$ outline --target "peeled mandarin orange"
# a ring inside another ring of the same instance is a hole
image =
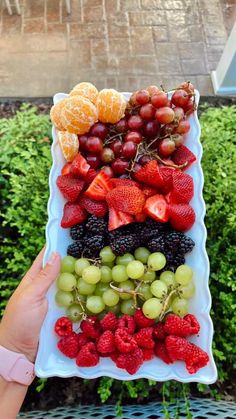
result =
[[[53,105],[50,111],[50,117],[53,124],[57,129],[61,131],[65,130],[61,118],[61,113],[64,106],[68,99],[69,98],[65,98],[58,102],[57,104]]]
[[[65,131],[58,131],[57,134],[58,139],[60,147],[64,156],[67,161],[73,161],[77,154],[79,149],[79,143],[78,136],[75,134]]]
[[[82,96],[73,96],[69,97],[65,105],[62,110],[61,116],[62,120],[62,123],[66,130],[72,133],[77,134],[84,134],[88,132],[91,127],[94,123],[98,121],[98,114],[97,110],[95,106],[91,101],[86,98]]]
[[[98,95],[98,91],[96,87],[92,84],[88,82],[82,82],[74,86],[74,87],[70,93],[70,96],[78,96],[76,95],[82,96],[88,99],[93,103],[96,104],[96,100]]]
[[[113,89],[104,89],[99,92],[97,99],[97,103],[96,101],[98,112],[98,117],[101,122],[108,123],[115,123],[119,121],[124,115],[125,110],[126,106],[126,102],[122,94]]]

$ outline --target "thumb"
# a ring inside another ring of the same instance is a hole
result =
[[[52,283],[56,280],[60,271],[60,256],[58,253],[54,252],[55,253],[52,253],[47,263],[43,269],[41,269],[41,270],[32,282],[31,285],[34,292],[38,297],[44,297]]]

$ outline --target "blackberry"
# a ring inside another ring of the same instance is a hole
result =
[[[190,252],[193,248],[195,244],[193,240],[189,237],[184,235],[183,233],[177,232],[172,232],[168,234],[165,236],[166,247],[174,252],[180,252],[183,254]]]
[[[85,230],[84,224],[77,224],[72,227],[71,227],[70,231],[70,235],[73,240],[78,240],[82,238],[83,238]]]
[[[183,253],[174,253],[171,251],[167,251],[165,252],[164,252],[167,262],[166,266],[165,266],[164,270],[170,270],[174,272],[177,268],[179,266],[185,263],[185,259]]]
[[[76,258],[77,258],[81,257],[83,250],[83,244],[82,242],[77,240],[68,246],[67,250],[67,254]]]
[[[101,249],[104,247],[105,243],[103,235],[95,235],[93,236],[84,238],[84,242],[86,251],[87,253],[87,249],[89,249],[89,253],[93,254],[94,257],[98,256]]]
[[[165,240],[164,236],[160,235],[159,237],[154,238],[148,242],[147,246],[149,250],[153,253],[154,252],[163,252],[164,254],[165,246]]]
[[[127,252],[132,252],[137,246],[138,248],[137,241],[135,235],[131,235],[122,236],[115,238],[110,244],[112,251],[118,256],[122,255]]]
[[[97,235],[100,234],[105,234],[105,232],[107,228],[107,223],[103,218],[99,218],[93,215],[91,216],[90,216],[86,224],[86,228],[89,233],[92,233]]]

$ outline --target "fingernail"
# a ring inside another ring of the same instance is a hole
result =
[[[58,256],[58,253],[57,252],[53,252],[50,257],[48,261],[49,266],[50,265],[53,265]]]

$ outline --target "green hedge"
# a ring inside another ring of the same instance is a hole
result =
[[[0,203],[1,215],[3,222],[0,232],[1,275],[0,290],[1,301],[0,306],[3,309],[9,297],[33,259],[45,242],[44,232],[47,215],[46,209],[48,196],[48,176],[51,164],[50,149],[50,124],[48,116],[36,114],[38,109],[25,105],[13,118],[0,120],[0,163],[2,170],[0,181],[1,190]],[[235,313],[236,303],[235,296],[236,258],[235,235],[236,201],[236,147],[236,107],[230,107],[205,109],[201,116],[202,136],[201,138],[204,150],[204,156],[202,162],[205,179],[204,194],[207,210],[207,215],[205,220],[208,232],[207,249],[211,264],[210,285],[213,300],[212,315],[215,329],[214,342],[214,353],[219,372],[219,377],[221,382],[230,376],[235,366],[236,345],[235,326],[236,317]],[[119,383],[112,379],[102,378],[97,387],[102,401],[106,401],[115,387],[118,398],[118,409],[124,394],[128,394],[128,398],[147,397],[155,383],[142,380]],[[188,390],[188,386],[178,385],[174,383],[168,383],[164,385],[155,385],[156,390],[163,392],[164,400],[172,394],[174,389],[175,393],[181,391],[183,396]],[[199,390],[203,390],[204,386],[198,385]],[[89,381],[84,384],[89,385]]]

